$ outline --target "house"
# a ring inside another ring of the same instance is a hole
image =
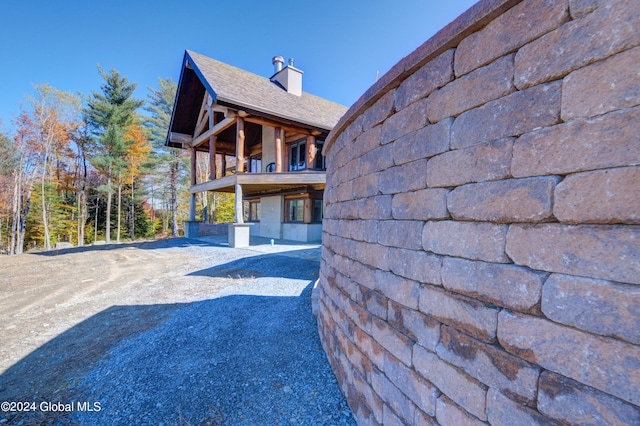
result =
[[[197,193],[208,191],[235,193],[235,223],[229,226],[229,241],[232,246],[248,246],[249,235],[311,242],[321,240],[323,194],[326,180],[325,161],[322,151],[323,144],[329,132],[346,111],[346,107],[302,91],[302,71],[294,67],[292,59],[286,67],[281,56],[273,57],[274,73],[269,79],[187,50],[184,56],[178,90],[166,142],[168,146],[189,150],[191,156],[190,219],[185,228],[190,236],[197,232],[195,198]],[[210,174],[205,181],[197,182],[196,165],[197,151],[208,153]]]

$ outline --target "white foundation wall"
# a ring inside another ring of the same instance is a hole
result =
[[[282,224],[283,234],[283,238],[288,240],[310,242],[320,242],[322,238],[322,224],[287,223]]]
[[[275,129],[272,127],[262,125],[262,166],[261,171],[266,172],[267,165],[271,163],[275,163]]]
[[[283,238],[282,231],[283,205],[283,196],[274,196],[270,197],[262,197],[261,200],[260,223],[255,226],[259,229],[259,236],[271,238]]]

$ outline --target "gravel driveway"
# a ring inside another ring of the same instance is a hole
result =
[[[173,239],[154,242],[61,251],[52,255],[34,254],[0,258],[0,397],[22,411],[0,411],[0,424],[114,424],[185,425],[191,424],[258,425],[288,424],[307,425],[355,425],[321,347],[310,303],[311,289],[319,271],[319,246],[289,245],[279,241],[274,247],[257,240],[250,249],[230,249],[214,236],[197,240]]]

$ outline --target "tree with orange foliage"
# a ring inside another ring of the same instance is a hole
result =
[[[135,240],[135,179],[143,173],[143,165],[148,161],[151,150],[151,146],[145,131],[138,122],[127,127],[124,137],[127,147],[125,153],[125,157],[127,165],[126,172],[126,176],[130,181],[131,200],[130,219],[131,240]]]

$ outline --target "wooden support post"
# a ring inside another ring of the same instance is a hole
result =
[[[190,182],[191,186],[195,186],[197,183],[196,173],[197,165],[197,151],[195,147],[191,147],[190,168]],[[189,220],[193,222],[196,220],[196,193],[190,193],[190,209]]]
[[[306,146],[307,144],[306,160],[305,158],[306,164],[306,168],[309,170],[313,169],[315,165],[316,147],[315,140],[315,136],[309,135],[307,137],[307,141]]]
[[[213,133],[209,138],[209,167],[210,171],[209,180],[214,180],[217,178],[216,161],[216,144],[217,136]],[[210,106],[209,111],[209,129],[213,128],[215,124],[214,113],[213,109]]]
[[[242,173],[245,171],[244,168],[245,134],[244,127],[244,119],[241,117],[237,117],[236,122],[237,127],[236,138],[236,169],[237,173]]]
[[[312,219],[313,199],[309,198],[305,198],[304,201],[304,223],[312,223]]]
[[[226,159],[227,155],[226,152],[223,152],[222,155],[222,164],[221,177],[227,176],[226,175],[226,168],[227,170]]]
[[[241,184],[236,183],[235,188],[235,211],[236,223],[240,224],[244,223],[243,206],[243,192]]]
[[[283,132],[281,127],[276,127],[275,130],[275,173],[281,173],[283,170]]]

